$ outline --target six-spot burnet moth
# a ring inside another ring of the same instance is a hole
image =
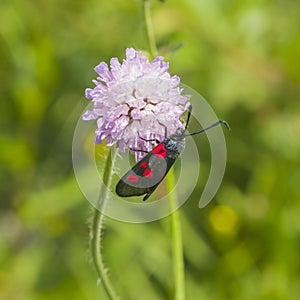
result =
[[[175,134],[165,138],[163,142],[152,140],[144,140],[147,141],[155,141],[159,144],[152,149],[148,154],[129,170],[119,181],[116,187],[116,192],[119,196],[123,197],[140,196],[146,194],[143,199],[143,201],[147,200],[167,174],[170,169],[184,148],[185,137],[199,134],[220,124],[224,124],[229,130],[230,128],[228,124],[225,120],[220,120],[201,130],[190,134],[185,134],[190,118],[192,106],[189,106],[186,124],[184,129],[178,129]],[[131,149],[131,150],[144,152],[140,150]]]

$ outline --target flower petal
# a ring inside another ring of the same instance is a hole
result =
[[[180,116],[187,108],[189,97],[182,94],[183,90],[179,88],[180,78],[177,76],[171,76],[168,71],[169,67],[169,63],[163,61],[163,57],[159,56],[151,61],[139,51],[132,48],[126,48],[126,58],[120,63],[117,57],[111,58],[109,67],[105,62],[102,62],[94,68],[99,76],[97,80],[93,80],[95,87],[86,89],[85,94],[87,98],[93,101],[94,109],[86,111],[82,117],[85,120],[97,119],[97,126],[95,143],[101,143],[105,138],[108,145],[118,144],[117,146],[122,152],[127,147],[148,151],[152,150],[152,142],[146,142],[142,139],[156,139],[163,141],[166,136],[175,133],[178,128],[184,128],[184,124],[180,121]],[[145,153],[134,153],[139,160]]]

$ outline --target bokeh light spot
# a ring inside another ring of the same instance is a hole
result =
[[[229,207],[224,205],[220,205],[213,208],[209,215],[209,220],[211,225],[214,229],[214,230],[219,232],[223,234],[229,234],[231,235],[236,233],[237,229],[237,225],[238,221],[236,213]]]

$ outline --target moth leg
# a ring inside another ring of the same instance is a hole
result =
[[[146,201],[152,194],[154,190],[149,191],[143,198],[143,201]]]
[[[164,127],[165,134],[165,138],[169,137],[168,136],[167,130],[167,126],[162,123],[158,121],[159,124]]]
[[[145,196],[143,197],[143,201],[146,201],[152,194],[156,189],[158,185],[157,183],[156,185],[150,188],[149,189]]]
[[[145,201],[149,198],[152,193],[148,193],[144,196],[143,201]]]
[[[158,145],[161,141],[160,141],[157,139],[148,139],[150,140],[146,139],[145,139],[141,137],[138,137],[141,139],[147,142],[155,141]]]
[[[149,152],[145,150],[137,149],[129,148],[129,150],[136,152],[138,152],[149,153]]]

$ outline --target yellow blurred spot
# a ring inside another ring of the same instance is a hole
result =
[[[230,207],[222,205],[219,205],[214,208],[211,212],[209,216],[209,220],[211,224],[214,229],[215,230],[223,234],[235,234],[237,229],[237,216],[236,214]]]
[[[57,236],[61,235],[67,231],[70,225],[70,222],[68,218],[64,215],[57,214],[59,215],[51,215],[45,216],[44,221],[44,225],[47,231],[53,236]]]

